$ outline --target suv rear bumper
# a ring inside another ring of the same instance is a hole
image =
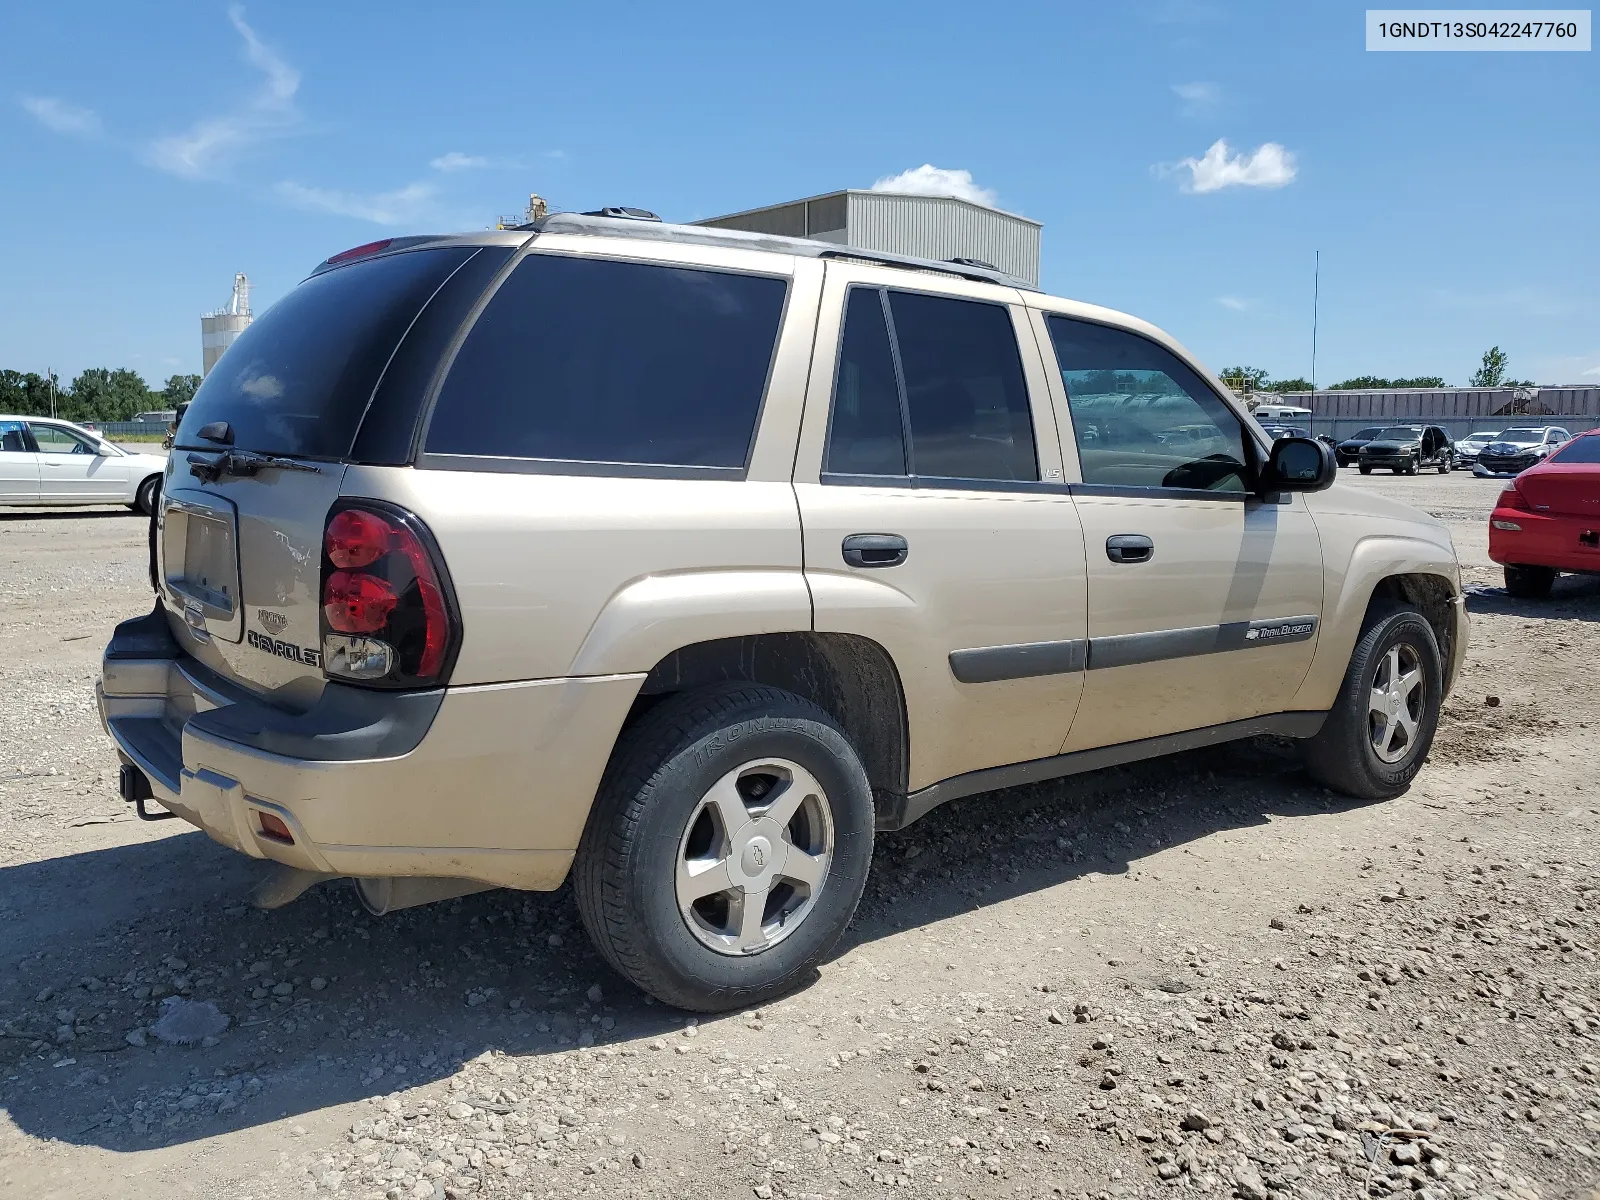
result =
[[[442,689],[429,693],[374,692],[330,683],[308,713],[290,714],[217,677],[176,646],[160,611],[119,626],[106,652],[97,695],[101,719],[124,759],[145,774],[155,800],[217,841],[250,856],[328,875],[452,877],[533,890],[554,890],[565,878],[612,746],[644,676],[598,676]],[[263,831],[262,815],[274,816],[289,830],[291,842]]]

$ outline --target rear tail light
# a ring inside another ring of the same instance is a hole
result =
[[[322,638],[324,669],[329,676],[381,687],[422,687],[444,682],[460,639],[453,601],[436,544],[419,519],[404,510],[382,502],[363,500],[342,505],[331,513],[325,529],[322,564]]]
[[[1503,509],[1513,509],[1525,511],[1532,511],[1532,507],[1519,490],[1514,483],[1505,488],[1497,500],[1496,507]]]

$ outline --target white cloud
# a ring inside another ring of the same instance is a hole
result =
[[[99,116],[91,110],[78,107],[52,97],[25,97],[21,98],[22,106],[43,125],[57,133],[75,135],[92,135],[100,132],[101,124]]]
[[[492,164],[488,158],[452,151],[430,160],[429,166],[434,170],[447,173],[461,170],[489,168]]]
[[[229,19],[245,42],[245,59],[263,74],[261,85],[242,110],[199,120],[188,131],[159,139],[150,146],[151,159],[158,167],[185,178],[203,178],[213,175],[228,157],[264,138],[285,132],[300,120],[294,105],[301,75],[265,45],[245,21],[243,7],[236,5],[229,9]]]
[[[364,195],[345,191],[308,187],[292,181],[282,181],[275,186],[277,194],[294,207],[356,218],[385,226],[396,226],[416,222],[428,211],[438,191],[431,183],[414,182],[390,192]]]
[[[1202,115],[1214,109],[1220,101],[1222,92],[1219,85],[1211,82],[1191,82],[1171,85],[1171,89],[1184,103],[1180,112],[1187,117],[1194,117]]]
[[[1230,295],[1221,295],[1216,298],[1216,303],[1233,311],[1245,311],[1254,305],[1254,301]]]
[[[968,170],[936,168],[929,163],[907,170],[897,175],[881,178],[873,184],[871,190],[876,191],[906,194],[953,197],[988,207],[994,207],[998,200],[996,191],[977,185]]]
[[[1600,364],[1582,371],[1583,377],[1600,377]]]
[[[1156,168],[1160,174],[1188,171],[1190,177],[1181,184],[1183,192],[1208,193],[1234,186],[1276,188],[1285,186],[1295,179],[1297,172],[1294,155],[1278,143],[1266,142],[1252,153],[1232,154],[1226,139],[1217,139],[1201,158],[1184,158],[1173,166]]]

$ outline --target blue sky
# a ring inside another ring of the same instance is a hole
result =
[[[1244,361],[1280,377],[1309,375],[1313,251],[1322,250],[1319,382],[1356,374],[1468,376],[1492,342],[1510,353],[1512,374],[1551,383],[1600,381],[1600,74],[1593,53],[1365,53],[1362,6],[1173,0],[986,5],[968,3],[645,6],[265,2],[106,4],[9,4],[0,18],[7,95],[0,96],[0,160],[9,164],[0,206],[0,367],[71,374],[86,366],[134,366],[153,382],[200,367],[198,314],[226,302],[234,270],[250,273],[259,312],[329,253],[391,232],[483,227],[539,190],[558,209],[634,203],[681,221],[876,181],[930,163],[1043,224],[1045,288],[1133,312],[1168,329],[1214,368]]]

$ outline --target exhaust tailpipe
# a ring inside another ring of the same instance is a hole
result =
[[[492,885],[469,879],[442,877],[357,877],[352,880],[359,899],[368,912],[376,916],[415,906],[491,890]]]

